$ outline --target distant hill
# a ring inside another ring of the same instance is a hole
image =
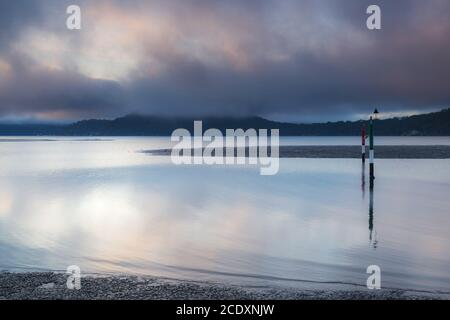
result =
[[[53,136],[57,135],[66,136],[164,136],[171,135],[176,128],[185,128],[193,132],[193,120],[203,120],[203,130],[210,128],[217,128],[223,131],[227,128],[234,129],[240,128],[245,129],[251,128],[264,129],[280,129],[280,134],[284,136],[346,136],[359,135],[361,128],[368,121],[348,121],[306,124],[297,124],[272,121],[259,117],[245,117],[239,118],[227,117],[189,118],[176,118],[136,115],[130,115],[112,120],[86,120],[66,125],[26,124],[0,124],[0,136],[37,136],[41,135]],[[376,127],[376,134],[384,136],[450,136],[450,109],[446,109],[439,112],[418,115],[400,118],[377,120]]]

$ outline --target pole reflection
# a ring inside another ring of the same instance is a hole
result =
[[[371,246],[375,249],[376,249],[378,245],[377,234],[376,230],[374,226],[374,189],[372,186],[370,189],[369,210],[369,232],[370,230],[369,238]]]
[[[362,196],[364,200],[365,198],[365,162],[362,162],[361,179],[361,186]]]
[[[371,246],[375,249],[377,248],[378,244],[377,235],[376,230],[374,226],[374,185],[372,180],[371,178],[371,182],[369,186],[369,218],[368,222],[369,234],[369,241]],[[362,165],[361,176],[361,188],[363,199],[365,199],[366,180],[365,177],[365,164],[363,161]]]

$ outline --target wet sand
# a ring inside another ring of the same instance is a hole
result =
[[[209,300],[265,300],[269,299],[280,300],[405,300],[418,299],[422,300],[435,299],[450,299],[450,294],[441,294],[428,292],[397,290],[392,289],[370,290],[360,286],[352,286],[328,288],[324,287],[316,289],[287,287],[268,284],[264,286],[252,286],[231,285],[209,282],[191,281],[150,277],[142,277],[126,275],[120,276],[85,276],[81,278],[81,290],[68,290],[66,284],[67,274],[50,272],[40,273],[15,273],[1,272],[0,277],[0,300],[87,300],[198,300],[202,299]]]
[[[450,146],[444,145],[440,145],[418,146],[410,145],[400,146],[384,145],[375,147],[375,155],[377,159],[450,159]],[[279,146],[279,157],[284,158],[356,158],[361,159],[361,146]],[[140,152],[158,156],[167,156],[171,155],[172,149],[158,149],[156,150],[145,150]],[[249,153],[248,146],[245,151],[247,157]],[[366,151],[366,156],[370,154],[367,146]],[[225,150],[223,154],[225,155]],[[236,155],[236,147],[235,152]]]

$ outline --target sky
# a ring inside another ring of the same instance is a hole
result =
[[[177,117],[228,116],[261,116],[272,119],[296,122],[316,122],[365,118],[376,107],[386,116],[398,116],[432,111],[450,107],[450,0],[227,0],[18,0],[12,1],[0,0],[0,121],[72,121],[90,118],[113,118],[132,113]],[[368,30],[366,26],[366,8],[373,3],[379,5],[382,13],[382,30]],[[82,30],[68,30],[66,26],[66,7],[72,4],[81,6]]]

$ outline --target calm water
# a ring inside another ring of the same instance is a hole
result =
[[[191,166],[173,166],[169,158],[149,156],[136,151],[170,146],[167,138],[114,138],[102,141],[83,141],[73,138],[58,138],[57,141],[0,141],[0,270],[65,270],[68,265],[79,265],[84,272],[124,272],[192,279],[215,280],[254,284],[305,285],[301,280],[366,284],[366,267],[375,263],[382,269],[382,286],[387,287],[450,291],[450,160],[377,160],[375,189],[372,194],[363,180],[360,160],[320,159],[281,159],[279,175],[261,177],[257,167]],[[327,138],[304,138],[283,138],[283,144],[359,144],[359,137]],[[450,144],[450,138],[394,138],[377,139],[379,144]]]

